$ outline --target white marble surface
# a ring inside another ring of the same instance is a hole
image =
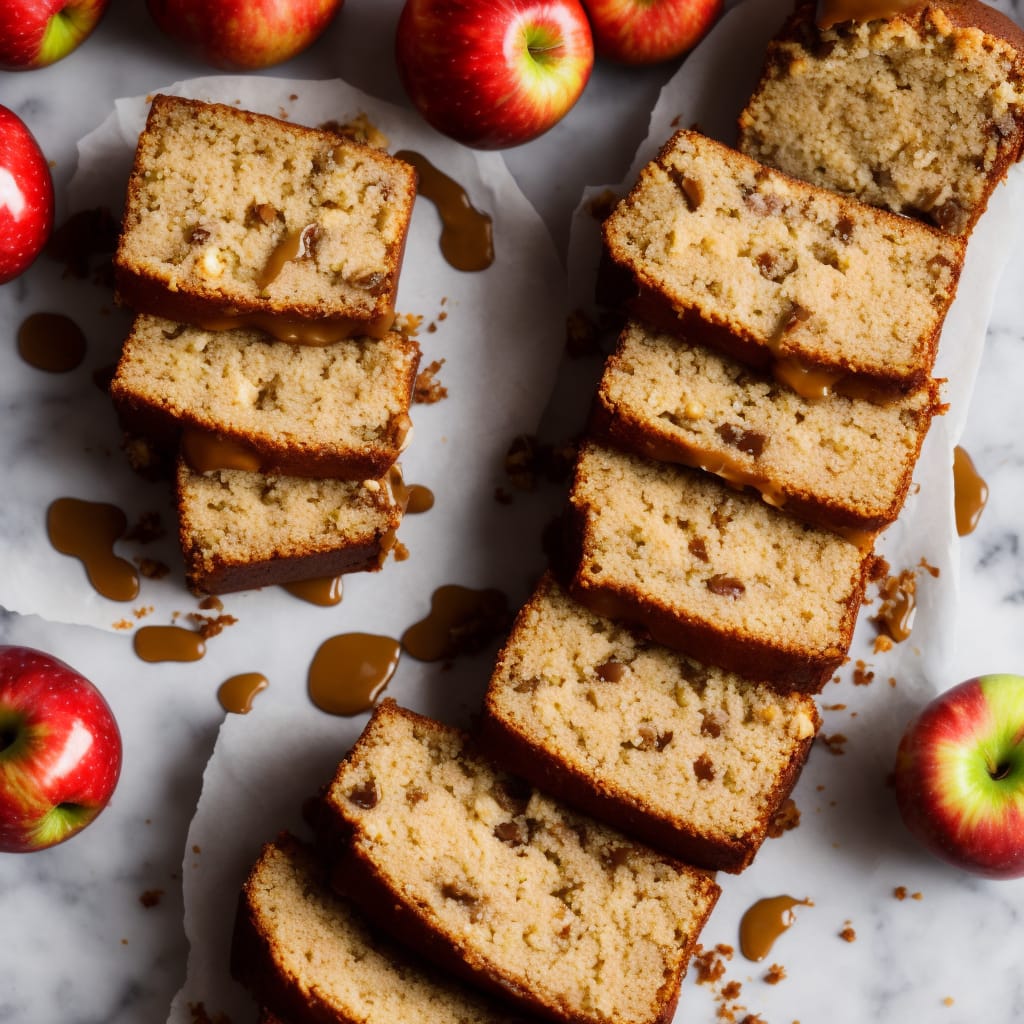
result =
[[[704,941],[735,944],[738,918],[751,901],[764,894],[758,879],[783,873],[796,844],[821,850],[820,862],[791,879],[790,894],[815,900],[769,958],[786,966],[788,977],[775,987],[762,983],[763,968],[734,958],[726,976],[744,983],[739,1002],[774,1024],[795,1020],[1009,1022],[1024,1019],[1019,963],[1024,936],[1024,882],[992,883],[967,878],[928,859],[902,831],[883,781],[890,765],[876,755],[878,734],[894,738],[912,706],[910,686],[887,687],[885,658],[872,659],[880,679],[868,687],[829,686],[822,700],[847,704],[846,711],[827,712],[825,731],[849,736],[843,757],[818,747],[795,795],[804,816],[800,828],[766,845],[752,870],[726,884]],[[0,1023],[161,1021],[184,976],[187,948],[182,927],[181,873],[217,850],[186,851],[186,835],[222,714],[214,695],[220,680],[241,669],[242,639],[216,646],[197,665],[146,665],[135,658],[124,636],[9,614],[0,617],[0,641],[34,645],[66,659],[102,686],[120,721],[125,741],[125,769],[115,801],[94,826],[65,846],[37,855],[0,857]],[[962,543],[960,595],[948,664],[926,685],[938,690],[978,671],[1024,671],[1018,643],[1024,576],[1018,511],[1024,501],[1024,414],[1017,393],[1024,366],[1023,251],[1018,238],[1012,279],[1002,280],[963,440],[993,489],[978,531]],[[150,24],[141,4],[116,4],[99,31],[80,51],[51,69],[20,75],[0,74],[0,101],[24,117],[54,163],[60,219],[66,207],[75,141],[102,121],[116,97],[134,95],[211,70],[180,57]],[[585,185],[621,179],[647,129],[648,115],[672,67],[637,72],[600,66],[580,106],[547,137],[509,153],[506,161],[565,253],[572,209]],[[271,74],[314,79],[341,77],[379,97],[403,103],[390,49],[398,0],[349,0],[339,20],[313,49]],[[283,623],[279,634],[246,639],[273,684],[257,706],[262,716],[302,695],[307,658]],[[429,685],[459,688],[463,717],[476,705],[488,665],[484,655],[448,677],[439,673],[414,698],[429,707]],[[0,343],[11,348],[19,321],[31,310],[28,281],[0,287]],[[716,1005],[710,989],[687,981],[678,1021],[713,1021]],[[81,300],[79,288],[54,282],[54,308]],[[750,75],[752,69],[738,58],[721,69],[724,76]],[[921,901],[893,899],[898,884],[923,893]],[[146,890],[162,890],[158,905],[146,910],[138,898]],[[848,919],[858,934],[850,945],[837,936]],[[339,748],[357,724],[338,722]],[[304,611],[332,623],[340,611]],[[537,510],[520,501],[517,514],[537,516]],[[309,751],[297,769],[300,777],[316,752]],[[540,556],[524,551],[524,570]],[[391,692],[407,697],[399,677]]]

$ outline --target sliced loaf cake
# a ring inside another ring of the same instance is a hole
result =
[[[138,144],[115,262],[118,299],[135,310],[212,328],[254,326],[287,341],[321,345],[348,336],[382,336],[392,324],[399,271],[416,190],[416,172],[412,167],[379,150],[336,135],[220,104],[157,94]]]
[[[835,533],[799,521],[765,504],[757,496],[735,491],[716,478],[696,470],[653,461],[587,443],[580,450],[571,492],[565,572],[572,595],[599,614],[644,626],[655,640],[700,660],[789,691],[819,692],[846,655],[869,573],[874,566],[874,556]]]
[[[934,363],[940,329],[956,288],[963,257],[963,241],[921,223],[859,203],[784,175],[693,131],[680,131],[664,146],[658,158],[643,169],[635,187],[604,222],[604,242],[609,262],[627,282],[625,302],[634,315],[698,343],[710,343],[745,361],[767,368],[780,362],[796,363],[791,371],[826,373],[831,382],[856,374],[905,389],[924,387]]]
[[[311,848],[285,833],[264,846],[240,893],[231,953],[231,972],[262,1004],[263,1021],[270,1024],[511,1024],[522,1019],[492,1004],[456,982],[410,960],[408,954],[376,933],[353,907],[330,889]]]
[[[482,732],[487,750],[506,766],[549,793],[692,864],[735,872],[748,866],[766,836],[771,819],[795,783],[821,720],[811,696],[777,691],[701,663],[645,639],[615,621],[597,616],[567,596],[548,575],[520,612],[487,690]]]
[[[768,503],[814,523],[839,530],[876,531],[896,520],[905,499],[922,442],[934,415],[943,410],[936,381],[910,393],[871,391],[864,397],[834,393],[808,398],[723,354],[632,322],[622,332],[615,353],[607,360],[589,425],[594,437],[653,459],[681,463],[714,473],[733,485],[754,487]]]
[[[251,456],[250,468],[274,474],[361,479],[381,477],[395,461],[408,440],[411,424],[408,412],[419,359],[418,343],[391,332],[380,340],[352,339],[321,347],[281,344],[254,330],[210,331],[140,314],[123,348],[110,391],[127,430],[175,447],[182,430],[210,435],[241,448]],[[206,462],[195,469],[232,468]]]
[[[324,794],[320,838],[335,860],[334,883],[404,941],[445,967],[517,1002],[526,1011],[570,1024],[668,1024],[677,1002],[679,986],[697,936],[719,893],[711,876],[657,853],[590,819],[572,813],[472,752],[463,733],[385,702],[381,704]]]
[[[241,470],[221,470],[199,474],[180,459],[175,480],[180,542],[188,585],[196,593],[216,594],[380,568],[394,543],[408,495],[396,466],[379,480],[345,481],[267,475]]]
[[[758,160],[803,179],[894,211],[915,216],[955,234],[967,234],[984,210],[992,191],[1024,149],[1024,31],[1004,14],[978,0],[931,0],[894,5],[802,0],[769,46],[761,79],[739,120],[741,149]]]

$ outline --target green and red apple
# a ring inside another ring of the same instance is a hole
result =
[[[582,0],[591,24],[597,55],[627,65],[653,64],[675,58],[692,49],[707,32],[722,11],[724,0]]]
[[[269,67],[292,58],[312,44],[325,30],[343,4],[343,0],[147,0],[147,6],[154,21],[164,33],[183,44],[213,66],[228,70],[249,70]]]
[[[13,279],[29,267],[47,242],[53,226],[54,204],[52,180],[48,164],[35,139],[23,121],[6,107],[0,106],[0,284]]]
[[[109,0],[4,0],[0,5],[0,70],[29,70],[51,64],[69,54],[81,44],[97,25],[108,7]]]
[[[413,104],[433,128],[467,145],[483,149],[500,149],[524,143],[548,130],[570,110],[584,90],[592,71],[594,55],[590,25],[578,0],[407,0],[399,19],[396,38],[396,55],[400,78]]]
[[[958,867],[987,877],[1004,879],[1024,876],[1024,676],[996,674],[972,678],[936,697],[908,724],[898,748],[895,772],[895,789],[899,810],[909,830],[937,856]]]
[[[117,785],[122,761],[122,747],[119,729],[109,705],[95,686],[67,664],[43,652],[21,646],[0,646],[0,852],[28,852],[43,849],[67,840],[93,821],[107,804]]]

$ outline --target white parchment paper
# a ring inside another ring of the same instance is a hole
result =
[[[955,682],[944,674],[956,608],[957,544],[953,522],[951,450],[963,426],[994,292],[1010,253],[1010,234],[998,226],[1018,222],[1024,210],[1024,168],[1016,167],[994,197],[973,238],[958,295],[943,335],[937,374],[946,377],[950,413],[934,423],[915,475],[916,488],[898,525],[886,533],[879,548],[896,570],[917,565],[922,558],[939,570],[938,578],[920,574],[918,612],[911,639],[884,656],[872,653],[873,629],[864,611],[851,654],[876,675],[871,685],[853,686],[849,670],[822,695],[828,735],[841,731],[849,740],[842,758],[816,748],[794,796],[804,815],[800,828],[767,843],[752,867],[739,877],[721,876],[724,892],[702,941],[735,944],[739,917],[756,898],[785,892],[814,898],[780,951],[791,979],[778,986],[751,985],[759,968],[739,960],[727,975],[748,985],[742,1004],[772,1021],[806,1020],[857,1021],[875,1019],[883,996],[904,1009],[885,1020],[905,1019],[938,1001],[910,984],[905,1003],[874,987],[890,970],[898,974],[898,953],[870,939],[893,924],[892,885],[903,882],[927,889],[926,921],[949,921],[972,882],[927,863],[901,830],[885,783],[896,739],[909,713],[924,697]],[[189,836],[184,867],[186,926],[192,948],[187,979],[173,1006],[171,1021],[189,1022],[188,1004],[203,1001],[208,1011],[228,1011],[236,1023],[253,1018],[253,1005],[225,972],[237,889],[261,844],[286,825],[297,826],[300,801],[327,777],[363,722],[336,722],[294,703],[286,707],[269,693],[249,717],[229,717],[222,727]],[[638,152],[628,182],[678,125],[697,125],[727,143],[734,140],[734,121],[759,72],[765,43],[781,22],[788,5],[784,0],[750,0],[727,14],[666,87],[653,112],[649,137]],[[582,208],[575,222],[570,253],[570,308],[590,308],[599,247],[596,222]],[[466,688],[455,693],[433,678],[393,683],[390,692],[405,704],[443,718],[462,720],[473,708]],[[548,422],[559,422],[568,407],[585,408],[595,372],[570,363],[563,366]],[[703,1021],[715,1018],[715,993],[689,977],[676,1021]],[[865,940],[849,946],[835,936],[849,918]],[[561,327],[563,307],[556,300],[542,312],[549,330]],[[938,957],[956,935],[937,929],[929,938]],[[478,659],[479,685],[490,666]],[[831,970],[841,955],[841,973]]]

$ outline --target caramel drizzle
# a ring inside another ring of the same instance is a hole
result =
[[[127,520],[123,511],[114,505],[64,497],[57,499],[49,506],[47,513],[47,529],[50,542],[57,551],[76,558],[82,562],[90,583],[99,594],[113,601],[131,601],[139,593],[139,577],[134,565],[113,554],[113,545],[127,530]]]
[[[205,473],[223,469],[230,469],[257,472],[262,468],[261,458],[252,447],[242,442],[211,432],[189,427],[183,431],[181,439],[181,453],[187,463],[195,472]]]
[[[824,31],[839,23],[848,22],[862,23],[874,20],[892,18],[919,5],[920,0],[818,0],[815,19],[816,26]]]
[[[267,677],[257,672],[239,674],[231,677],[221,684],[217,694],[219,702],[226,712],[238,714],[247,714],[251,711],[253,699],[269,685]]]
[[[190,662],[199,660],[205,655],[205,643],[200,633],[177,626],[145,626],[138,630],[133,637],[133,648],[138,657],[147,662],[154,663],[171,661],[176,662]]]
[[[428,616],[408,628],[401,637],[402,647],[413,657],[422,661],[438,661],[479,650],[505,630],[507,614],[507,599],[501,591],[494,589],[475,590],[457,585],[446,585],[437,589],[432,596],[431,609]]]
[[[341,575],[330,577],[322,577],[288,583],[283,585],[284,589],[293,596],[308,603],[323,607],[334,607],[342,601],[343,593],[343,580]]]
[[[330,714],[350,716],[359,714],[370,709],[397,669],[401,649],[400,644],[390,637],[361,633],[350,633],[328,638],[317,651],[308,671],[308,690],[310,698],[317,707]]]
[[[746,958],[755,962],[763,959],[768,955],[779,936],[791,927],[795,920],[793,909],[798,905],[813,906],[813,902],[807,899],[801,900],[784,895],[759,900],[744,913],[740,925],[740,950]]]
[[[53,373],[63,373],[74,369],[81,364],[86,352],[86,338],[80,327],[65,315],[49,313],[35,313],[26,318],[19,327],[17,338],[18,353],[25,362],[37,369]]]
[[[412,515],[425,513],[435,505],[435,497],[432,491],[424,485],[412,484],[408,486],[408,499],[406,507],[406,514]]]
[[[469,272],[483,271],[494,262],[492,218],[473,207],[464,188],[437,168],[422,154],[408,150],[396,152],[395,157],[413,165],[419,174],[419,192],[436,206],[442,222],[440,245],[442,253],[448,263],[456,269]]]
[[[314,250],[314,240],[319,229],[314,222],[300,229],[287,233],[275,246],[256,279],[256,284],[261,291],[266,290],[279,276],[288,263],[311,258]]]
[[[976,529],[989,497],[989,489],[985,480],[981,477],[968,453],[961,446],[955,446],[953,466],[955,511],[957,531],[959,536],[969,535]]]
[[[772,368],[774,377],[778,382],[786,386],[803,398],[810,400],[816,400],[829,396],[836,384],[843,376],[842,372],[809,366],[793,356],[775,360]]]
[[[243,328],[254,328],[262,331],[281,341],[312,346],[324,346],[352,337],[365,337],[381,339],[389,332],[395,320],[394,308],[389,308],[381,315],[369,320],[346,318],[335,320],[296,320],[285,317],[255,312],[230,316],[210,317],[197,320],[197,324],[205,330],[216,331]]]

